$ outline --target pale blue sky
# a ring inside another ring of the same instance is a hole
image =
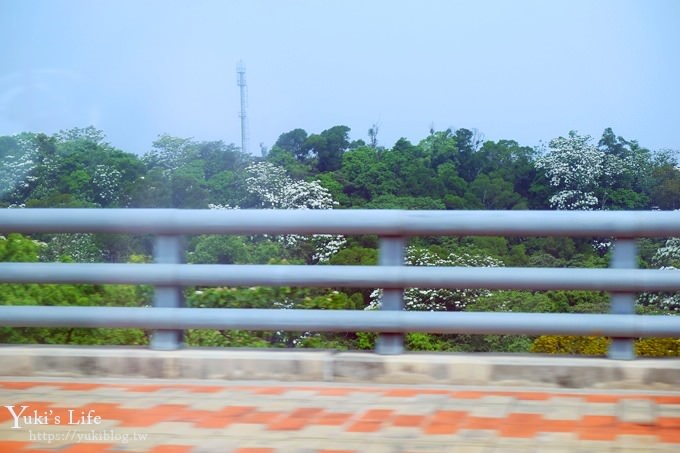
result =
[[[314,133],[341,123],[350,127],[352,139],[364,138],[373,123],[380,124],[379,142],[389,147],[401,136],[416,142],[425,137],[430,128],[476,128],[491,140],[510,138],[532,147],[574,129],[598,139],[605,127],[650,149],[680,149],[680,0],[414,1],[373,1],[357,0],[319,1],[265,0],[256,1],[0,0],[0,136],[23,131],[55,132],[61,129],[93,125],[104,130],[112,144],[129,152],[146,153],[159,133],[240,144],[239,99],[235,68],[240,58],[246,63],[249,98],[250,150],[258,154],[260,142],[270,147],[280,134],[299,127]]]

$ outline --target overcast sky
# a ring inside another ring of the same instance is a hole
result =
[[[573,130],[599,138],[606,127],[653,150],[667,148],[680,149],[680,0],[410,1],[320,1],[264,0],[258,1],[0,0],[0,136],[25,131],[52,133],[62,129],[92,125],[104,130],[113,145],[129,152],[145,153],[160,133],[203,140],[222,140],[240,145],[239,92],[236,82],[236,66],[242,58],[246,67],[251,152],[258,154],[260,142],[269,148],[281,133],[300,127],[313,134],[336,125],[349,125],[352,139],[367,139],[367,130],[376,122],[380,144],[390,147],[401,136],[418,143],[431,129],[476,128],[489,140],[514,139],[531,147]]]

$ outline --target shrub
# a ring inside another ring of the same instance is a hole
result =
[[[531,352],[538,353],[601,356],[606,355],[611,340],[605,337],[591,336],[584,337],[570,336],[540,336],[533,343],[531,347]],[[635,341],[635,350],[637,355],[642,356],[654,357],[671,356],[680,356],[680,339],[668,338],[644,338]]]

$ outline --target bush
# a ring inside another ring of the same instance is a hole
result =
[[[419,332],[413,332],[405,334],[405,344],[406,350],[413,351],[451,351],[452,347],[451,343],[444,336]]]
[[[533,343],[531,347],[531,352],[537,353],[558,354],[579,355],[602,356],[606,356],[611,339],[605,337],[589,336],[585,337],[567,336],[540,336]],[[658,357],[667,356],[680,356],[680,339],[666,338],[644,338],[635,341],[635,351],[638,356]]]

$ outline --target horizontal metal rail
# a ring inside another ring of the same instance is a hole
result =
[[[680,236],[680,211],[417,211],[395,210],[189,210],[167,209],[0,209],[0,233],[111,233],[154,234],[157,238],[153,265],[132,264],[0,263],[0,283],[115,284],[146,284],[155,286],[154,308],[109,307],[0,306],[0,326],[31,327],[97,327],[153,329],[151,345],[152,349],[173,349],[181,347],[182,329],[195,328],[289,331],[378,332],[377,353],[396,354],[403,349],[403,332],[545,335],[599,335],[614,338],[609,357],[617,359],[634,359],[633,339],[641,337],[680,337],[680,316],[640,316],[634,314],[635,292],[680,292],[680,271],[638,270],[636,238]],[[614,238],[615,247],[610,269],[426,267],[402,266],[406,236],[554,236]],[[183,255],[182,236],[196,234],[337,234],[350,235],[377,234],[381,240],[379,266],[201,265],[181,264]],[[611,292],[611,314],[422,312],[402,312],[404,288],[506,289],[511,290],[586,290]],[[224,309],[183,308],[182,291],[185,286],[278,286],[384,288],[384,303],[381,311]]]
[[[196,328],[229,330],[234,329],[267,331],[382,332],[410,332],[486,334],[563,335],[600,335],[616,337],[633,337],[680,336],[680,321],[677,317],[640,315],[530,313],[425,312],[381,311],[241,309],[185,308],[75,307],[60,307],[0,306],[0,318],[5,326],[60,327],[100,327],[162,329],[185,329]]]
[[[545,290],[568,290],[573,289],[617,292],[680,291],[680,272],[664,270],[552,268],[500,268],[385,266],[354,266],[254,265],[124,264],[0,263],[0,283],[34,283],[147,284],[161,286],[273,286],[387,288],[431,288]]]
[[[76,232],[117,233],[149,233],[167,235],[198,234],[344,234],[348,235],[375,234],[386,236],[442,235],[543,236],[665,237],[677,235],[680,230],[680,211],[425,211],[391,210],[192,210],[166,209],[0,209],[0,232],[43,233]]]

